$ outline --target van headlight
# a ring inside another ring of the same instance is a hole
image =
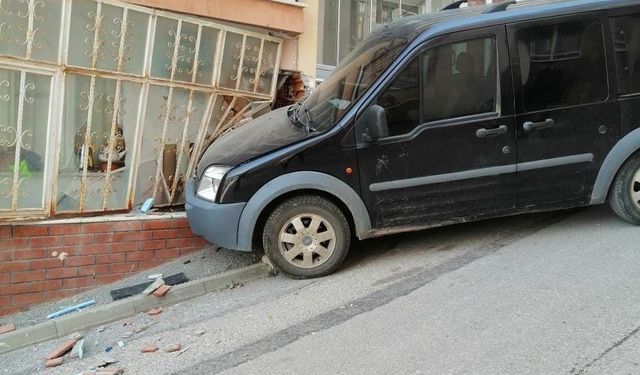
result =
[[[197,191],[197,195],[202,198],[212,201],[215,201],[217,195],[218,189],[222,180],[225,175],[232,167],[220,166],[209,166],[205,171],[198,185]]]

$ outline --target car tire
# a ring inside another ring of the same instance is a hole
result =
[[[267,218],[263,231],[262,240],[265,253],[277,269],[292,278],[312,278],[325,276],[336,270],[342,263],[346,257],[350,247],[351,235],[349,224],[341,209],[332,202],[319,196],[311,195],[305,195],[288,199],[275,208]]]
[[[636,225],[640,225],[640,155],[636,155],[631,158],[622,166],[615,179],[611,189],[609,201],[610,205],[615,213],[620,217],[625,220]]]

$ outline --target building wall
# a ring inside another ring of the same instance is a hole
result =
[[[28,309],[32,305],[43,302],[63,298],[86,291],[94,287],[114,282],[138,272],[151,268],[176,258],[204,248],[209,244],[205,240],[191,233],[185,218],[151,218],[145,220],[74,222],[62,224],[48,223],[20,224],[0,226],[0,316]]]

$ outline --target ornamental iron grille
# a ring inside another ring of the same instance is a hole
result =
[[[0,217],[42,216],[128,210],[151,196],[159,206],[182,203],[185,183],[205,145],[242,120],[267,109],[274,96],[281,51],[280,39],[219,24],[206,20],[108,0],[0,0]]]

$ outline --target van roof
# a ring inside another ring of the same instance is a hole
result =
[[[427,14],[400,18],[389,23],[381,30],[384,34],[401,36],[414,39],[421,34],[426,37],[432,37],[438,35],[481,27],[490,26],[532,19],[573,14],[590,11],[602,10],[636,5],[640,5],[640,1],[636,0],[524,0],[509,6],[506,10],[487,13],[490,9],[498,4],[493,4],[446,10]]]

